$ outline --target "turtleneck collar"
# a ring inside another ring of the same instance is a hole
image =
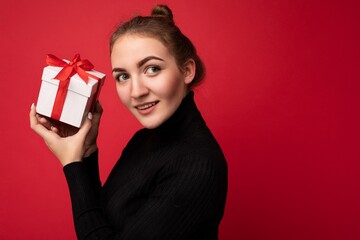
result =
[[[173,135],[178,133],[187,132],[184,130],[191,128],[193,120],[198,119],[202,119],[201,115],[196,106],[194,99],[194,92],[190,91],[184,98],[178,108],[172,116],[161,125],[153,130],[155,133],[162,135]]]

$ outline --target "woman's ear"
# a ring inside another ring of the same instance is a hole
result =
[[[184,80],[185,84],[188,84],[192,82],[195,76],[196,70],[196,64],[194,60],[192,59],[188,59],[184,65],[183,70],[184,76]]]

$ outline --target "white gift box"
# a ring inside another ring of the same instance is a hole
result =
[[[84,114],[92,110],[91,108],[98,97],[102,85],[106,75],[100,72],[93,70],[86,72],[97,77],[99,80],[94,79],[93,77],[89,76],[87,84],[77,73],[71,77],[61,115],[59,121],[63,122],[76,127],[80,127],[84,118]],[[48,66],[44,68],[42,76],[42,82],[36,108],[37,113],[51,118],[51,116],[60,81],[53,78],[64,68],[53,66]]]

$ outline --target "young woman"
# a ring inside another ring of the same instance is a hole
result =
[[[138,16],[123,24],[114,32],[110,43],[112,71],[116,82],[117,91],[121,101],[144,127],[135,134],[124,149],[121,156],[103,186],[100,184],[98,165],[98,152],[96,140],[102,109],[98,103],[93,114],[90,113],[80,129],[74,134],[67,128],[36,114],[35,106],[31,108],[30,116],[31,128],[43,138],[50,149],[61,162],[70,190],[76,232],[79,239],[164,239],[168,240],[175,239],[218,239],[218,227],[223,215],[227,190],[227,165],[221,149],[205,123],[195,104],[192,88],[202,80],[204,73],[203,66],[192,43],[174,24],[171,11],[167,6],[159,5],[154,8],[151,16]]]

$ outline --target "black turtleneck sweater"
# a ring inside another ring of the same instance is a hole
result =
[[[223,215],[227,190],[227,165],[221,149],[205,123],[195,104],[192,91],[184,99],[175,113],[164,123],[156,129],[142,129],[135,134],[124,149],[120,158],[102,187],[100,183],[98,165],[98,153],[96,152],[81,162],[72,163],[65,166],[64,171],[68,183],[71,199],[76,232],[79,239],[102,239],[141,240],[156,239],[173,240],[177,239],[196,240],[208,240],[218,239],[218,227]]]

